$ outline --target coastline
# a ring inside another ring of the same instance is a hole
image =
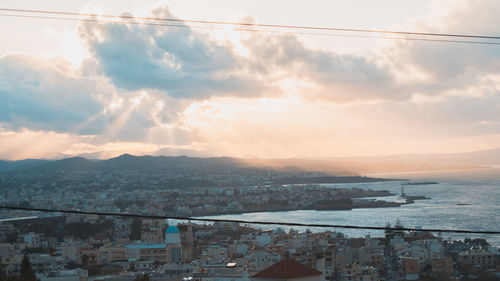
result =
[[[306,206],[297,208],[293,206],[286,207],[284,206],[279,207],[255,208],[251,208],[243,210],[223,211],[206,212],[202,213],[195,213],[190,215],[195,217],[202,216],[211,216],[234,215],[268,212],[269,213],[278,212],[301,211],[306,211],[310,210],[315,211],[347,211],[355,209],[385,208],[401,207],[403,205],[415,204],[415,200],[408,200],[404,202],[392,202],[380,200],[370,200],[353,202],[351,198],[349,204],[344,204],[325,206]],[[377,196],[378,197],[389,196],[393,196],[394,194],[389,195]],[[362,196],[357,198],[363,198]]]

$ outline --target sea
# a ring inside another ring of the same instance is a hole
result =
[[[321,184],[326,187],[337,188],[350,188],[354,187],[377,190],[387,190],[398,195],[394,196],[375,198],[388,201],[399,201],[403,199],[400,197],[402,185],[407,195],[421,195],[431,198],[427,200],[418,200],[413,204],[403,205],[399,207],[326,211],[306,210],[301,210],[281,212],[264,212],[211,216],[205,218],[218,218],[256,221],[295,222],[299,223],[374,226],[385,226],[389,222],[393,227],[398,220],[404,227],[412,228],[453,229],[484,231],[500,231],[500,166],[494,166],[490,168],[483,168],[462,170],[432,171],[390,174],[372,174],[367,176],[401,179],[405,180],[369,183],[337,184]],[[329,230],[340,232],[349,237],[381,237],[385,234],[380,230],[336,229],[293,227],[301,232],[307,229],[313,232]],[[447,240],[462,240],[466,238],[485,238],[492,247],[500,247],[500,235],[445,233],[434,233]],[[437,184],[417,185],[403,185],[409,182],[437,182]],[[274,228],[279,228],[273,225],[257,226],[255,227]],[[280,226],[284,231],[290,228]]]

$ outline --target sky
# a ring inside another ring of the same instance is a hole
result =
[[[500,147],[500,45],[490,45],[347,37],[345,32],[330,32],[330,36],[306,34],[281,30],[262,32],[239,31],[233,26],[201,25],[180,21],[181,27],[122,24],[98,17],[99,22],[88,22],[10,17],[0,12],[0,32],[4,38],[0,43],[0,159],[53,158],[80,155],[96,158],[109,158],[125,153],[140,155],[148,154],[251,157],[270,158],[306,157],[318,158],[423,153],[453,153]],[[22,1],[2,0],[0,8],[35,9],[149,17],[270,24],[471,34],[500,36],[498,17],[500,1],[430,1],[360,1],[251,1],[229,0],[201,1],[186,0],[156,1]]]

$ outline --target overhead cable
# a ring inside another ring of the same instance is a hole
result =
[[[500,40],[500,36],[481,35],[469,34],[443,33],[421,32],[398,31],[390,30],[363,29],[314,26],[285,25],[271,24],[246,23],[242,22],[211,21],[209,20],[197,20],[173,18],[147,17],[137,17],[125,15],[112,15],[106,14],[84,13],[60,11],[25,9],[0,8],[0,11],[16,12],[23,13],[29,13],[50,14],[76,16],[101,17],[141,20],[163,21],[197,23],[207,24],[226,25],[275,28],[298,29],[329,31],[359,32],[366,33],[380,33],[406,35],[429,36],[452,37],[486,39],[491,39]]]
[[[0,16],[9,17],[43,19],[102,23],[123,24],[183,28],[203,29],[216,30],[228,30],[250,32],[279,33],[284,34],[309,35],[318,36],[344,37],[357,38],[386,39],[396,40],[415,41],[450,43],[481,44],[482,45],[500,45],[500,42],[469,40],[460,40],[440,39],[425,37],[388,36],[364,35],[340,33],[310,32],[303,32],[294,30],[290,31],[271,29],[261,29],[267,26],[280,27],[276,25],[248,24],[239,24],[226,22],[226,24],[234,24],[238,26],[246,26],[246,28],[239,27],[231,28],[208,26],[204,26],[196,25],[192,26],[181,24],[185,22],[198,23],[217,23],[221,24],[223,22],[196,21],[172,19],[163,19],[163,21],[179,22],[179,24],[169,23],[159,23],[157,18],[146,18],[127,16],[118,16],[91,14],[86,14],[62,12],[54,12],[50,14],[65,15],[64,17],[31,15],[25,14],[12,14],[0,13]],[[500,37],[472,35],[445,34],[432,33],[435,36],[441,36],[483,39],[500,39]],[[396,34],[403,35],[407,34],[416,35],[426,35],[430,37],[431,33],[426,34],[425,33],[413,32],[377,31],[376,33]],[[345,31],[349,30],[330,28],[318,28],[308,27],[303,29],[316,30],[328,30]],[[121,21],[115,20],[108,20],[97,18],[99,17],[125,19]],[[77,17],[67,17],[67,14],[71,15],[87,16],[91,18]],[[0,11],[8,11],[17,9],[8,9],[0,8]],[[140,20],[149,20],[145,22],[133,21],[131,19]],[[49,11],[44,11],[44,13],[49,13]],[[30,10],[22,10],[25,11],[32,11]],[[373,33],[377,30],[372,30]]]
[[[254,221],[230,219],[206,218],[201,218],[178,216],[151,215],[143,214],[113,213],[92,211],[70,210],[39,208],[26,207],[4,206],[0,206],[0,209],[12,210],[33,211],[55,213],[62,213],[88,215],[109,216],[131,218],[156,219],[168,219],[184,221],[215,222],[222,222],[243,224],[264,225],[273,225],[299,227],[335,228],[350,229],[382,230],[405,231],[435,232],[450,233],[482,234],[489,235],[496,235],[500,234],[500,231],[469,230],[453,229],[429,228],[386,227],[380,226],[368,226],[348,225],[326,224],[297,223],[295,222],[271,221]]]

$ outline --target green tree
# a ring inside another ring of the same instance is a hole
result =
[[[19,281],[38,281],[34,272],[33,271],[31,264],[27,255],[24,255],[21,265],[21,270],[20,272]]]

